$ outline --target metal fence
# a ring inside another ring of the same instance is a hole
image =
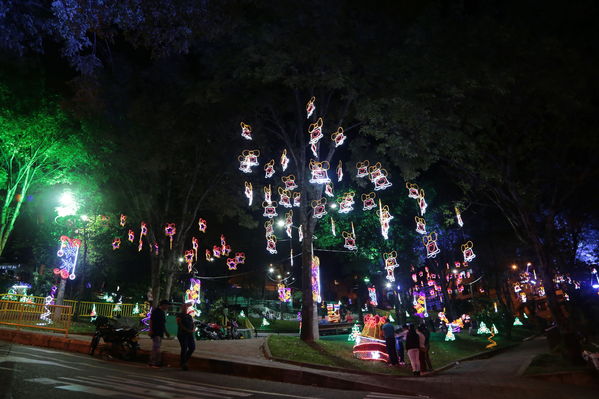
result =
[[[77,312],[78,316],[87,317],[97,316],[114,317],[118,316],[125,317],[141,317],[149,311],[147,304],[114,303],[107,303],[91,302],[79,301],[77,305]]]
[[[27,295],[17,294],[5,293],[0,295],[0,300],[12,301],[25,303],[44,304],[45,302],[45,297]],[[65,299],[64,298],[62,306],[69,306],[73,309],[72,313],[75,313],[77,304],[78,301]]]
[[[68,336],[72,315],[72,307],[61,305],[47,305],[42,303],[41,303],[0,300],[0,324],[15,326],[19,328],[30,328],[50,330],[63,332]]]

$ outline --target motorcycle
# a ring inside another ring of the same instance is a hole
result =
[[[207,323],[199,321],[196,321],[196,335],[198,339],[219,340],[226,339],[221,327],[215,323]]]
[[[107,360],[113,357],[118,357],[124,360],[135,360],[139,346],[138,341],[139,331],[136,320],[130,319],[113,319],[100,316],[93,322],[96,327],[96,331],[91,341],[89,354],[93,356],[101,339],[108,345],[104,345],[100,349],[101,356]]]

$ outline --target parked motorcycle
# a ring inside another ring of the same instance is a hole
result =
[[[94,322],[96,327],[96,331],[91,341],[89,354],[93,356],[97,348],[101,337],[107,345],[102,346],[100,349],[101,356],[108,359],[112,357],[118,357],[124,360],[135,360],[139,348],[138,339],[139,334],[138,323],[136,320],[127,318],[115,319],[100,316]]]
[[[196,335],[197,339],[216,340],[220,340],[225,339],[225,335],[222,330],[221,326],[215,323],[208,323],[200,321],[196,321]]]

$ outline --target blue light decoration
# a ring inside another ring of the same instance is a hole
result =
[[[61,236],[60,239],[61,244],[59,250],[57,251],[57,255],[60,259],[61,265],[53,270],[54,274],[60,275],[62,279],[67,279],[74,280],[76,277],[75,271],[77,263],[78,252],[81,245],[81,241],[77,239],[72,239],[67,236]]]
[[[599,278],[598,273],[596,268],[593,268],[591,272],[591,285],[593,289],[599,289]]]

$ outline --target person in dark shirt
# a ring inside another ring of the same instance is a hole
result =
[[[420,355],[420,359],[421,371],[432,371],[432,366],[429,353],[430,347],[430,332],[424,323],[418,327],[418,331],[422,333],[425,338],[425,342],[424,349],[421,348]]]
[[[389,356],[389,363],[393,366],[398,365],[398,360],[396,348],[395,331],[395,327],[388,320],[381,328],[385,339],[387,352]]]
[[[194,334],[195,328],[193,318],[188,312],[191,303],[184,303],[181,309],[181,313],[178,314],[176,319],[178,328],[177,337],[181,347],[180,361],[182,370],[188,370],[187,363],[195,349],[195,339]]]
[[[165,300],[162,300],[156,309],[152,310],[150,320],[150,326],[149,335],[153,341],[152,352],[150,358],[150,367],[158,368],[162,365],[161,352],[161,342],[165,335],[170,338],[170,334],[166,329],[166,311],[170,305],[169,301]]]

